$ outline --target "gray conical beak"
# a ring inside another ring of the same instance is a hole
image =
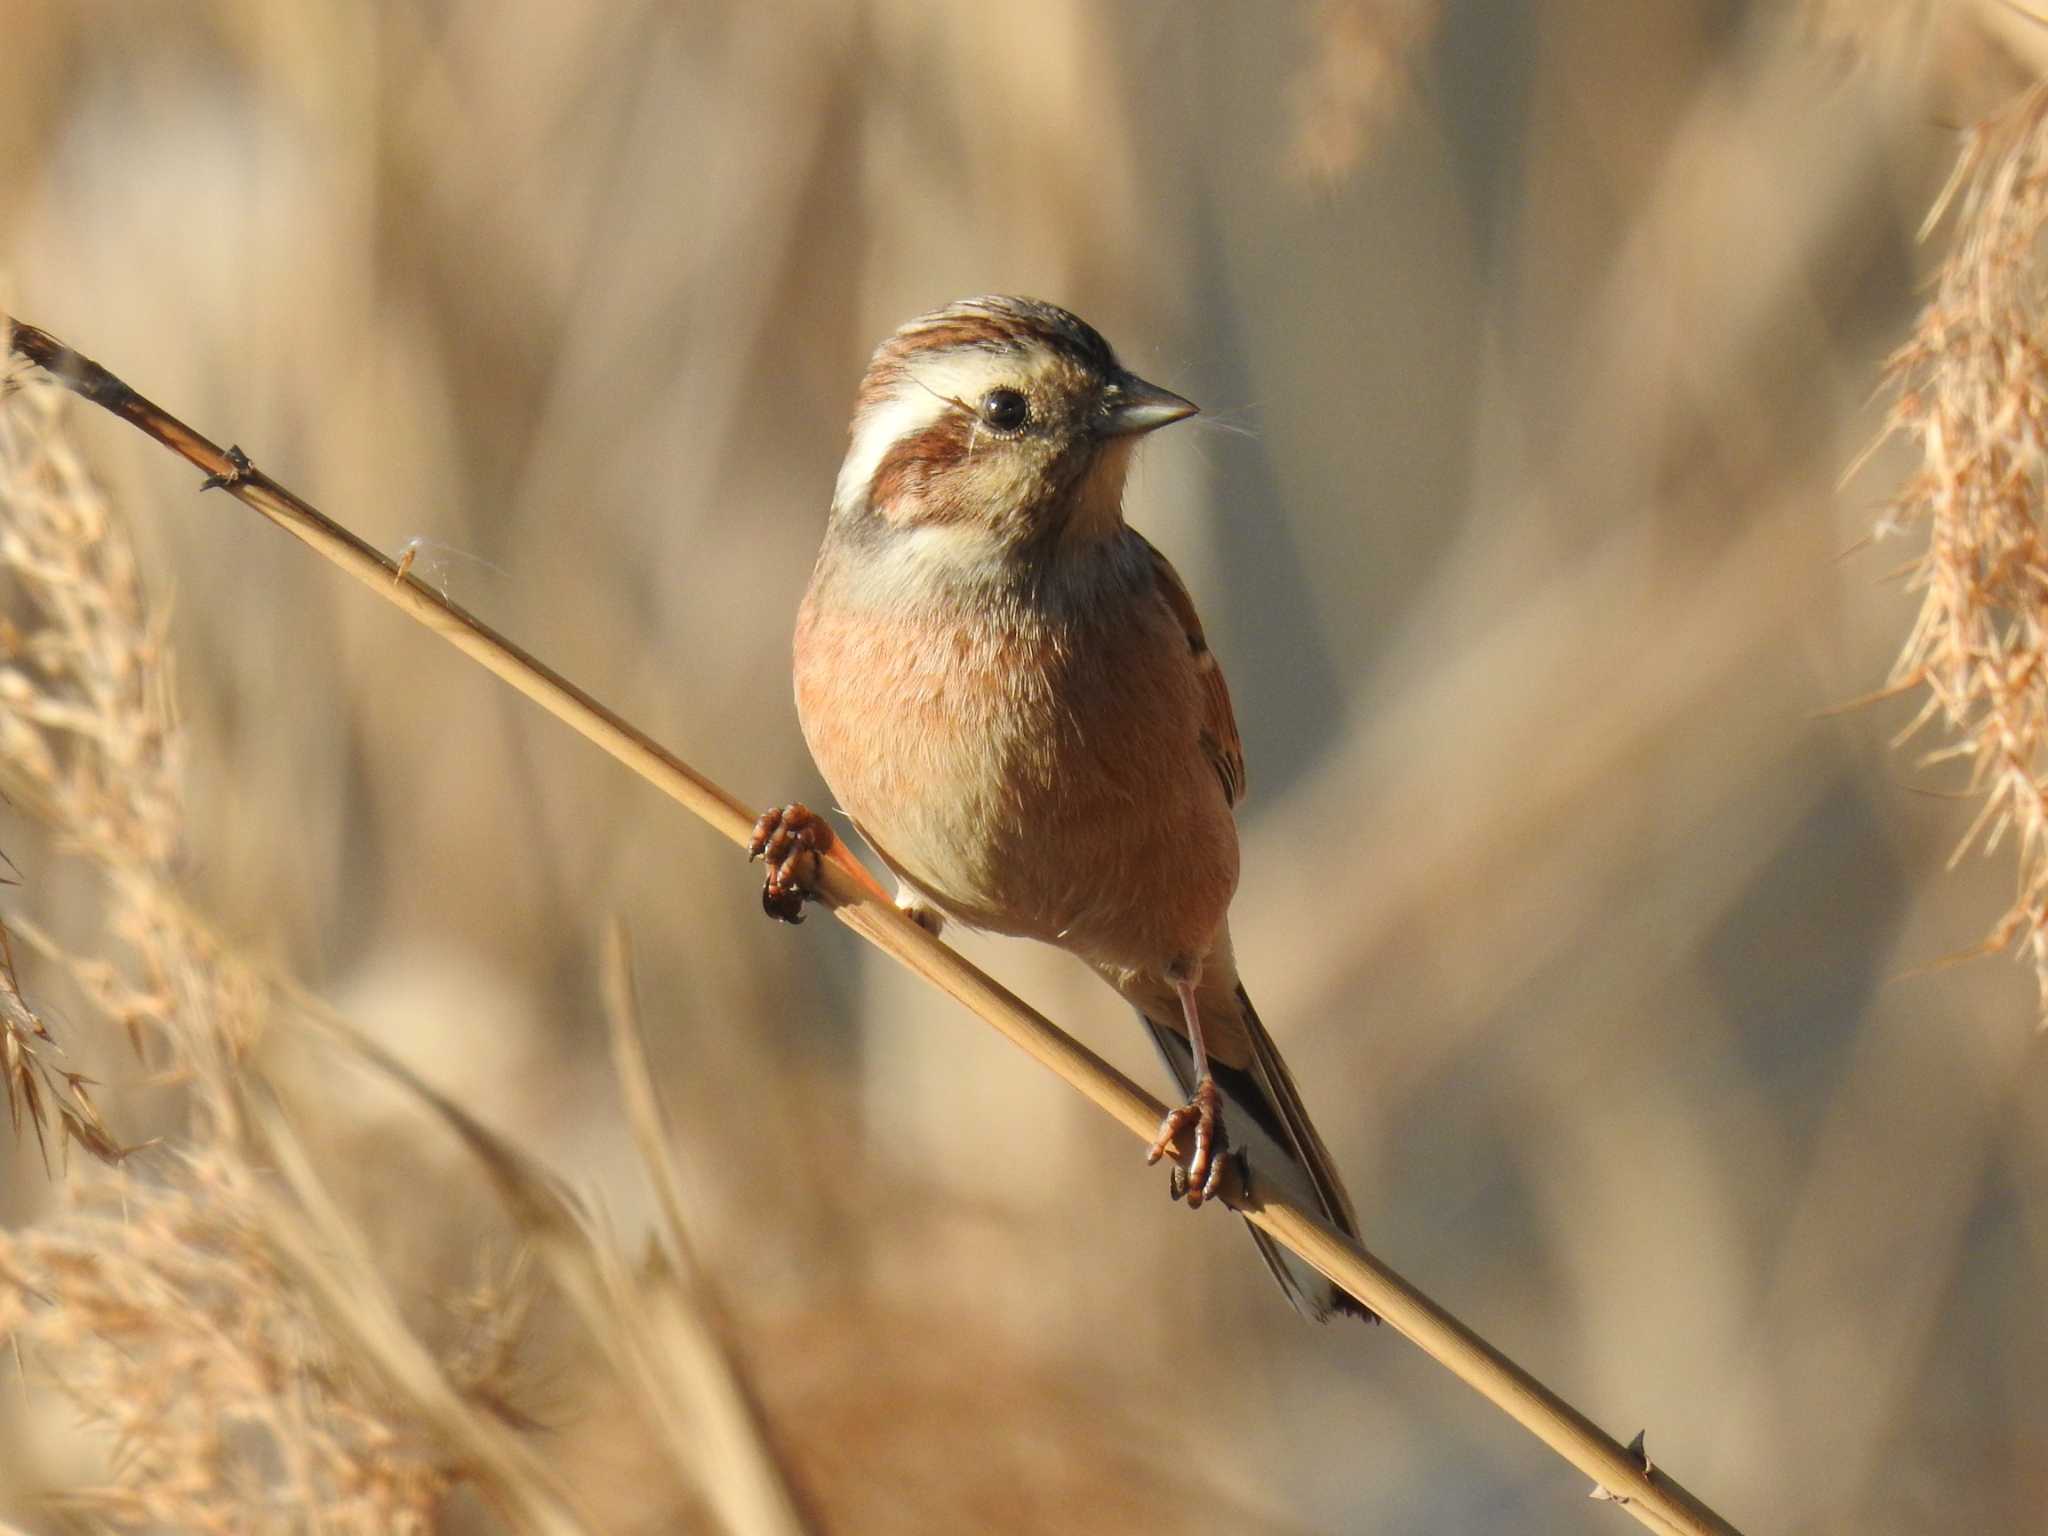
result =
[[[1109,391],[1104,402],[1104,413],[1099,430],[1104,437],[1146,433],[1198,413],[1198,407],[1185,398],[1126,373]]]

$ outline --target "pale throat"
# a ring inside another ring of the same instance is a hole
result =
[[[1094,542],[1115,537],[1123,528],[1122,503],[1129,467],[1138,440],[1133,436],[1109,437],[1098,446],[1088,467],[1073,493],[1073,503],[1061,536],[1067,542]]]
[[[936,603],[949,608],[970,590],[984,603],[992,592],[1010,590],[1027,571],[1056,574],[1050,588],[1032,583],[1039,602],[1051,597],[1057,606],[1093,601],[1102,583],[1124,587],[1145,577],[1144,543],[1131,535],[1120,508],[1133,443],[1113,439],[1101,445],[1081,479],[1068,485],[1058,539],[1025,555],[1013,529],[980,518],[898,522],[877,516],[863,516],[863,558],[831,565],[831,576],[843,602],[905,615]]]

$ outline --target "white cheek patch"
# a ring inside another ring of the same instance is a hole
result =
[[[933,424],[953,408],[950,401],[927,391],[906,378],[891,396],[857,416],[852,442],[835,484],[834,507],[848,509],[860,503],[887,453],[896,442]]]
[[[834,507],[854,507],[865,494],[881,464],[894,444],[931,426],[948,412],[963,406],[970,409],[996,385],[1028,383],[1028,370],[1018,356],[965,348],[915,360],[889,396],[857,416],[852,443],[835,485]]]

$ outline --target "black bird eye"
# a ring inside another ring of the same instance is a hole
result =
[[[984,421],[991,427],[1000,431],[1012,431],[1024,425],[1029,415],[1029,404],[1025,395],[1016,389],[999,388],[989,391],[981,403],[980,413]]]

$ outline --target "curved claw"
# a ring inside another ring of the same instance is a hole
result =
[[[1222,1117],[1222,1097],[1211,1076],[1204,1074],[1198,1081],[1188,1103],[1169,1112],[1161,1121],[1159,1132],[1147,1155],[1147,1163],[1156,1163],[1174,1148],[1181,1134],[1192,1128],[1191,1150],[1185,1169],[1177,1167],[1170,1189],[1175,1199],[1185,1198],[1191,1210],[1217,1195],[1228,1158],[1228,1140]]]
[[[800,803],[768,809],[756,822],[749,846],[750,862],[759,860],[768,865],[761,896],[765,914],[779,921],[796,925],[804,920],[804,902],[815,895],[819,856],[834,845],[834,836],[830,824]]]

